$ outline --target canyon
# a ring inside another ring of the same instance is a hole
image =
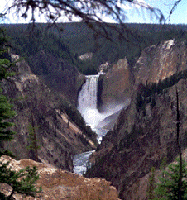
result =
[[[89,192],[94,184],[98,193],[102,195],[94,199],[117,199],[117,195],[120,199],[129,200],[146,200],[146,190],[151,168],[155,167],[158,173],[163,159],[167,158],[167,164],[173,162],[178,155],[176,143],[176,87],[179,94],[181,121],[181,128],[180,139],[185,159],[187,140],[186,132],[187,128],[186,119],[187,102],[186,59],[187,49],[185,43],[174,40],[168,40],[145,48],[133,66],[129,65],[127,58],[120,59],[102,74],[98,78],[98,102],[96,106],[101,114],[114,110],[119,105],[126,105],[126,107],[105,119],[100,125],[107,123],[105,127],[108,131],[98,146],[97,135],[94,131],[89,132],[90,128],[84,129],[71,119],[74,114],[66,110],[62,102],[66,102],[68,108],[72,106],[78,106],[78,95],[86,81],[86,77],[78,71],[76,67],[70,64],[64,59],[56,59],[55,56],[44,50],[39,51],[30,57],[32,61],[32,67],[24,60],[19,61],[14,68],[16,75],[3,81],[2,86],[4,95],[10,98],[17,115],[13,120],[15,124],[14,129],[17,133],[12,141],[3,143],[3,148],[11,150],[20,161],[16,161],[6,157],[6,161],[25,163],[31,163],[38,166],[42,178],[37,184],[44,184],[41,180],[47,176],[56,187],[51,187],[49,183],[45,183],[46,194],[51,198],[50,193],[54,190],[58,190],[58,194],[62,192],[64,185],[68,191],[71,190],[69,198],[76,199],[75,195],[79,191],[82,199],[86,198],[81,192],[81,188]],[[74,155],[93,150],[97,150],[90,156],[91,167],[86,171],[85,178],[69,172],[74,172],[73,159]],[[27,147],[29,143],[29,125],[36,129],[37,142],[40,147],[38,151],[38,159],[40,164],[32,160],[23,160],[32,157]],[[81,185],[73,185],[73,190],[68,187],[67,178]],[[43,171],[48,168],[53,171],[52,175],[46,174],[42,175],[41,166]],[[20,57],[16,55],[12,55],[13,60]],[[114,187],[110,187],[111,182]],[[101,189],[106,186],[106,190]],[[89,194],[91,199],[93,194]]]

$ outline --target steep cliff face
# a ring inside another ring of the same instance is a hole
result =
[[[119,200],[117,197],[117,189],[109,185],[112,184],[103,179],[93,178],[94,179],[85,178],[76,174],[71,173],[63,170],[60,170],[51,165],[47,164],[42,164],[34,161],[30,159],[14,160],[7,156],[2,156],[0,160],[4,163],[10,162],[9,165],[13,168],[11,169],[17,171],[23,169],[27,166],[31,167],[36,166],[38,170],[40,177],[36,183],[36,187],[42,187],[42,193],[37,195],[36,199],[30,196],[25,197],[23,194],[17,193],[13,194],[13,198],[17,200],[23,200],[21,199],[30,200],[43,200],[41,199],[50,200],[70,199],[75,200],[82,200],[86,199],[91,200],[91,199],[98,200],[104,200],[108,199],[113,200]],[[12,189],[10,185],[4,183],[0,183],[0,191],[7,196],[11,195]]]
[[[124,102],[128,97],[130,99],[133,82],[132,75],[129,68],[128,69],[127,59],[125,58],[126,59],[121,59],[115,64],[113,66],[106,74],[100,76],[99,81],[99,95],[98,93],[99,99],[99,108],[101,111],[106,108],[111,106],[109,105],[115,103],[120,103]]]
[[[135,67],[135,83],[131,98],[131,102],[127,109],[121,112],[116,125],[114,126],[113,131],[109,131],[95,152],[92,156],[91,160],[93,164],[92,168],[87,173],[87,177],[103,177],[112,182],[113,185],[117,187],[119,193],[119,197],[126,200],[133,200],[137,199],[141,200],[146,199],[146,187],[148,174],[153,166],[158,170],[162,161],[166,157],[168,163],[172,162],[179,153],[176,143],[176,87],[178,88],[179,94],[181,121],[181,145],[184,150],[187,146],[187,138],[186,134],[187,128],[187,97],[186,60],[185,56],[187,50],[185,45],[162,46],[169,43],[164,43],[157,47],[149,47],[143,52]],[[149,83],[158,83],[154,89],[145,89],[150,85]],[[171,77],[166,81],[162,80],[167,77]],[[173,78],[176,72],[178,78]],[[178,71],[184,70],[183,74]],[[144,185],[144,190],[142,185]]]
[[[152,83],[157,83],[162,80],[182,70],[186,69],[186,58],[187,50],[185,44],[180,42],[180,43],[173,40],[163,41],[160,45],[153,45],[149,47],[142,51],[141,55],[134,67],[130,69],[127,63],[127,59],[121,59],[104,75],[100,76],[99,89],[99,106],[102,111],[102,106],[104,107],[111,103],[118,102],[122,102],[126,99],[131,97],[133,90],[134,85],[141,83],[145,84]]]
[[[90,137],[86,135],[86,132],[81,131],[70,119],[66,113],[60,107],[62,100],[53,93],[36,75],[32,73],[27,63],[23,60],[15,66],[16,75],[10,78],[6,81],[4,80],[2,85],[3,89],[3,93],[11,99],[14,106],[14,110],[17,112],[17,116],[12,120],[16,125],[12,128],[18,133],[14,136],[14,140],[4,144],[5,148],[11,150],[15,154],[18,159],[25,158],[32,158],[30,152],[27,148],[31,142],[29,139],[29,125],[35,128],[37,138],[37,142],[41,147],[38,151],[39,160],[45,163],[49,163],[66,170],[73,171],[72,155],[76,154],[96,148],[95,144],[96,138],[96,134],[94,134]],[[94,141],[89,138],[95,138],[95,141]]]
[[[30,56],[31,64],[30,62],[32,72],[36,74],[36,75],[40,75],[48,86],[53,90],[54,90],[60,94],[62,98],[64,98],[68,100],[75,105],[77,104],[77,99],[80,88],[84,82],[84,76],[79,73],[78,69],[74,66],[69,64],[67,60],[61,58],[55,58],[52,54],[48,53],[43,50],[37,52],[34,56]]]
[[[163,42],[159,45],[153,45],[149,47],[148,47],[142,52],[141,56],[138,60],[133,70],[135,75],[136,83],[142,83],[146,84],[146,82],[149,83],[158,83],[159,81],[171,76],[172,75],[182,70],[186,69],[186,58],[187,50],[185,44],[180,42],[181,43],[174,41],[176,40],[170,40],[168,41]]]

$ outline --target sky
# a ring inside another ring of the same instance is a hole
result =
[[[133,0],[135,1],[149,5],[149,6],[157,8],[161,10],[164,15],[166,19],[166,23],[173,24],[187,24],[187,1],[185,0],[181,0],[177,7],[169,18],[169,14],[174,4],[177,0]],[[125,7],[123,7],[126,13],[126,17],[124,22],[133,23],[159,23],[158,19],[157,21],[154,14],[144,8],[142,8],[139,6],[134,6],[133,4],[129,3],[125,3]],[[22,18],[17,16],[14,12],[14,11],[6,17],[8,18],[0,21],[0,23],[28,23],[29,19],[26,20]],[[0,9],[0,13],[4,10],[7,5],[10,6],[12,2],[12,0],[1,0]],[[37,20],[37,22],[46,22],[46,20],[44,16],[40,17],[38,15]],[[107,16],[106,15],[103,19],[108,22],[114,22],[112,19]],[[62,22],[67,22],[68,20],[64,18],[63,18]],[[78,19],[73,19],[76,20]]]

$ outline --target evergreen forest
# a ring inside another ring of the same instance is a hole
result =
[[[146,47],[154,44],[155,46],[164,40],[182,38],[186,37],[186,33],[187,27],[184,25],[138,24],[125,24],[127,31],[120,36],[119,32],[119,28],[117,24],[113,24],[112,30],[107,24],[102,24],[107,32],[109,36],[108,38],[101,35],[99,31],[95,31],[82,22],[73,22],[69,23],[66,23],[54,25],[44,24],[22,24],[8,24],[2,25],[7,29],[7,33],[11,40],[11,46],[15,53],[25,58],[26,58],[34,73],[40,75],[48,73],[45,66],[41,66],[37,67],[33,64],[32,58],[40,51],[44,51],[53,55],[57,59],[65,60],[68,63],[77,67],[82,74],[96,74],[99,65],[108,62],[112,64],[116,63],[119,59],[127,58],[129,66],[132,67],[135,63],[140,55],[142,50]],[[80,60],[79,56],[92,51],[93,55],[92,59]]]

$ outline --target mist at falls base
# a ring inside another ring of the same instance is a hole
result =
[[[98,138],[98,143],[101,143],[102,139],[102,138],[108,131],[109,130],[106,128],[107,122],[108,124],[110,120],[105,120],[114,114],[120,112],[121,109],[126,105],[127,105],[127,102],[123,104],[111,104],[108,109],[104,112],[100,113],[97,108],[97,101],[98,85],[98,81],[99,75],[89,75],[87,76],[86,77],[86,81],[83,86],[80,92],[79,91],[78,104],[78,109],[81,114],[83,117],[87,125],[91,127],[93,131],[97,132]],[[83,174],[86,170],[86,169],[89,164],[89,156],[95,151],[91,151],[76,155],[74,157],[74,173],[81,174]]]

